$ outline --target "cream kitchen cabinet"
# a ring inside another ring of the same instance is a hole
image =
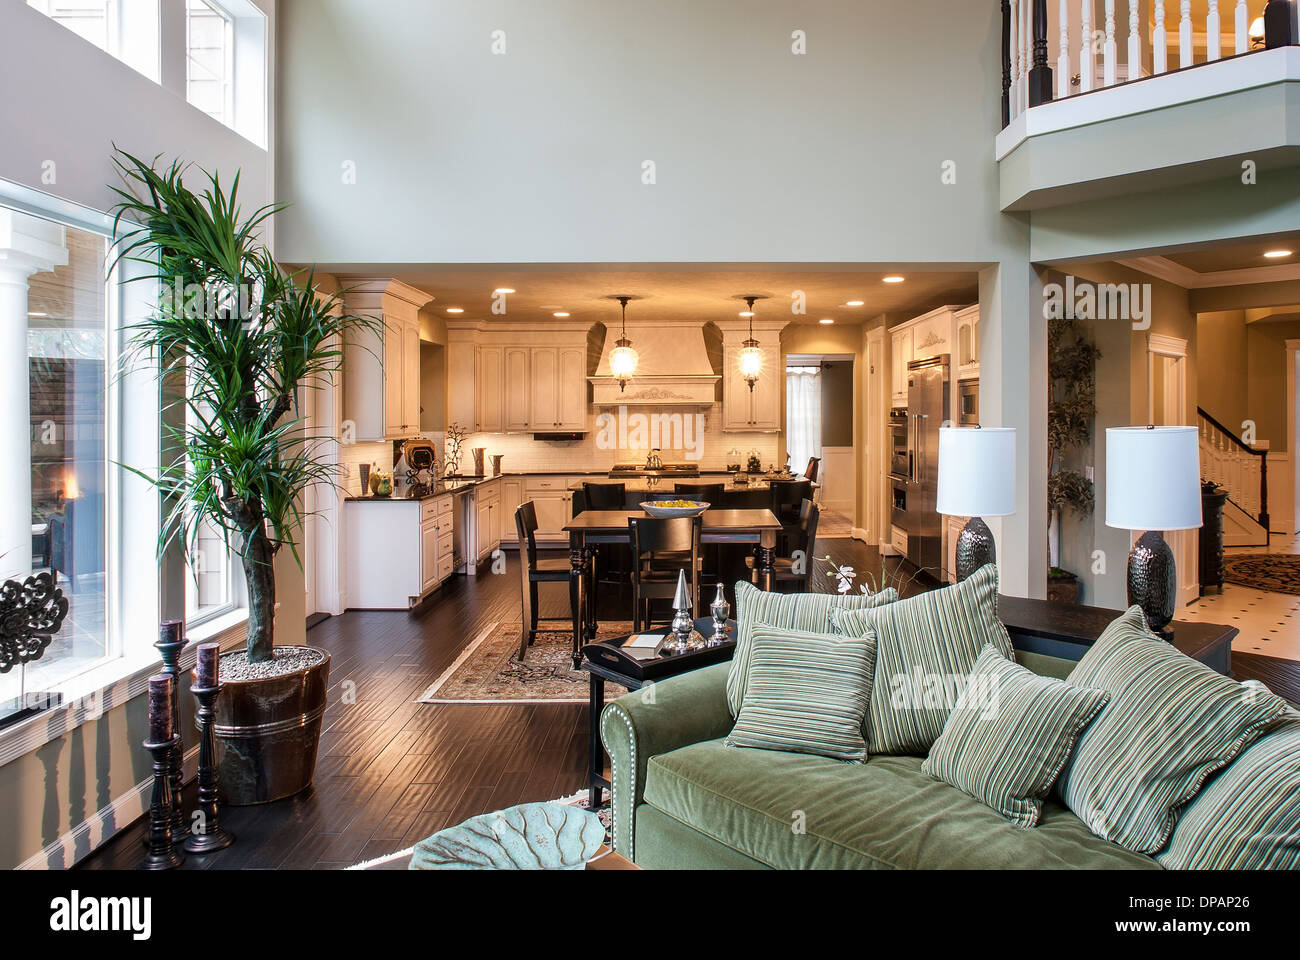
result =
[[[979,305],[967,307],[944,306],[891,329],[891,405],[895,408],[906,407],[908,403],[908,364],[913,361],[947,355],[950,359],[950,377],[954,385],[957,380],[978,376],[978,343]]]
[[[519,477],[504,477],[501,482],[502,491],[501,498],[501,543],[514,545],[518,543],[518,539],[515,516],[518,507],[526,500],[524,491],[525,487],[524,479]]]
[[[346,607],[352,609],[404,609],[414,606],[454,574],[453,549],[453,497],[446,495],[421,501],[383,500],[376,499],[347,501],[344,513],[346,533]]]
[[[980,309],[977,304],[958,313],[955,318],[956,325],[954,362],[959,380],[978,378],[980,373],[979,340]]]
[[[505,428],[506,385],[503,348],[498,345],[479,345],[477,352],[476,411],[474,431],[484,433],[502,433]]]
[[[476,511],[474,558],[480,563],[490,558],[499,549],[501,541],[501,481],[490,481],[475,488],[474,495]]]
[[[530,375],[530,430],[534,432],[581,432],[586,430],[586,350],[575,347],[534,347],[531,352]]]
[[[344,419],[352,423],[355,441],[376,441],[409,437],[419,432],[421,375],[419,309],[433,298],[396,280],[368,280],[359,282],[345,294],[345,305],[351,313],[373,317],[383,325],[381,329],[356,333],[344,344]]]
[[[752,391],[741,373],[740,362],[741,345],[728,343],[724,347],[724,371],[723,432],[778,432],[781,428],[782,410],[784,395],[784,373],[781,366],[779,345],[773,342],[760,347],[762,354],[762,372]]]
[[[447,368],[447,425],[455,424],[467,431],[474,432],[478,421],[477,375],[478,371],[478,346],[471,340],[459,340],[452,338],[446,348]]]
[[[539,542],[556,543],[568,543],[568,536],[563,529],[571,519],[572,495],[569,489],[571,478],[559,475],[526,478],[525,499],[533,501],[538,523],[535,537]]]
[[[503,351],[504,390],[504,432],[520,433],[530,431],[532,422],[531,403],[531,370],[532,352],[528,347],[505,347]]]
[[[906,407],[908,403],[908,364],[914,359],[913,346],[913,329],[909,328],[891,330],[891,406],[896,409]]]

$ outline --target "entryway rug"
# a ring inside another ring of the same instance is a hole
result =
[[[453,664],[416,701],[431,704],[474,704],[588,702],[589,675],[572,667],[572,632],[541,631],[522,662],[518,658],[521,624],[517,622],[497,622],[472,641]],[[624,636],[632,632],[629,622],[600,623],[598,640]],[[619,685],[605,684],[606,701],[616,699],[629,691]]]
[[[1263,591],[1300,596],[1300,556],[1276,554],[1244,554],[1226,557],[1224,563],[1225,581]]]

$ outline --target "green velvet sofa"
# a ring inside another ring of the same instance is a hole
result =
[[[956,789],[921,773],[922,757],[878,756],[859,766],[815,756],[723,746],[733,724],[725,693],[728,663],[672,678],[608,704],[601,717],[601,736],[612,761],[613,840],[616,851],[646,869],[1162,869],[1153,859],[1095,837],[1073,813],[1049,799],[1039,826],[1029,830],[1015,827],[999,814]],[[1017,660],[1035,673],[1064,678],[1076,663],[1021,651]]]

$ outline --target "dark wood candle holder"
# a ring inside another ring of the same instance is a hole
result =
[[[214,725],[215,702],[220,690],[219,686],[192,687],[191,691],[197,702],[196,711],[199,734],[198,787],[198,806],[201,829],[190,834],[182,844],[189,854],[202,854],[224,849],[234,842],[235,836],[219,826],[219,806],[218,775],[216,766]]]
[[[175,745],[169,768],[172,809],[172,832],[177,841],[187,833],[182,800],[184,749],[181,733],[182,725],[180,710],[180,687],[181,673],[179,665],[179,657],[187,642],[184,636],[184,623],[180,621],[165,621],[160,625],[159,638],[155,645],[160,652],[163,666],[160,673],[173,676],[172,699],[172,723]]]
[[[173,812],[174,806],[171,783],[171,758],[179,744],[180,736],[174,736],[169,740],[146,740],[143,745],[151,753],[153,760],[153,781],[150,810],[150,820],[147,838],[147,853],[140,865],[141,870],[164,870],[179,867],[184,861],[184,857],[177,852],[173,827]]]

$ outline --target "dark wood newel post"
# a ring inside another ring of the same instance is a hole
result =
[[[1291,45],[1296,42],[1293,34],[1292,5],[1296,0],[1269,0],[1264,11],[1265,45],[1267,49]]]
[[[1010,53],[1011,13],[1010,0],[1001,0],[1002,24],[1002,97],[1001,101],[1002,119],[1002,126],[1005,130],[1010,121],[1011,51]]]
[[[1048,63],[1047,29],[1048,25],[1047,0],[1032,0],[1032,64],[1029,74],[1029,107],[1053,101],[1053,72]]]

